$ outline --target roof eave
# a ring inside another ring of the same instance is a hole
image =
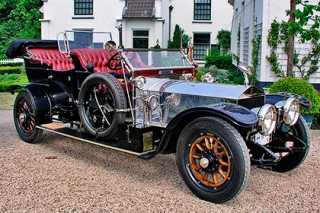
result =
[[[228,0],[228,3],[233,6],[234,6],[234,0]]]

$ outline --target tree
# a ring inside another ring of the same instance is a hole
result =
[[[183,49],[188,47],[188,44],[191,39],[191,37],[185,34],[184,33],[183,29],[181,29],[179,25],[177,25],[176,23],[174,32],[173,37],[173,39],[168,41],[168,48],[171,49],[176,49],[181,48],[181,44]]]
[[[26,39],[41,38],[41,29],[39,20],[41,16],[40,12],[38,11],[42,4],[42,0],[1,0],[0,5],[0,58],[7,58],[4,54],[11,42],[16,39]]]
[[[228,52],[230,50],[231,44],[231,32],[229,30],[225,30],[221,29],[223,30],[218,31],[218,35],[217,36],[218,42],[220,46],[221,47],[223,52]]]

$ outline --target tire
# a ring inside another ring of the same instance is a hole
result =
[[[35,108],[29,96],[26,92],[20,92],[17,96],[15,100],[13,112],[14,123],[18,134],[21,139],[25,142],[30,143],[34,143],[38,142],[41,138],[42,134],[42,130],[36,128],[36,119]]]
[[[188,124],[183,130],[178,141],[176,157],[178,169],[184,181],[190,190],[197,196],[202,199],[215,203],[223,203],[232,200],[242,191],[246,184],[250,171],[250,162],[249,153],[245,143],[241,136],[233,126],[221,119],[209,117],[203,117],[195,120]]]
[[[100,72],[102,73],[95,73],[88,76],[83,83],[80,90],[79,95],[79,115],[82,122],[83,126],[87,132],[96,137],[103,138],[114,138],[117,132],[118,125],[125,122],[125,116],[126,116],[124,112],[116,112],[117,109],[126,109],[127,105],[125,95],[123,90],[120,84],[116,78],[109,74]],[[98,104],[96,100],[95,96],[97,96]],[[101,109],[104,113],[102,115]],[[101,110],[99,107],[100,104]]]
[[[278,125],[275,135],[278,140],[270,145],[273,145],[283,147],[300,148],[304,146],[298,142],[294,142],[294,138],[296,137],[305,143],[306,147],[300,152],[288,153],[290,152],[280,152],[276,153],[281,159],[277,164],[277,165],[272,167],[272,170],[278,172],[287,172],[292,170],[298,167],[306,158],[308,154],[310,147],[310,138],[309,129],[303,117],[299,115],[299,118],[295,125],[290,127],[282,123],[282,125]],[[293,135],[294,137],[289,136]]]

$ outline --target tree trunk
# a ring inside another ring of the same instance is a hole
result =
[[[288,52],[287,69],[287,77],[291,77],[293,76],[293,72],[294,56],[294,40],[295,34],[294,36],[294,31],[292,30],[289,35],[288,48]],[[294,23],[295,21],[295,17],[294,13],[296,8],[296,0],[290,0],[290,16],[289,23]]]

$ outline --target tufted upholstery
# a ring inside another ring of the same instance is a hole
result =
[[[83,68],[86,68],[86,65],[90,62],[94,64],[94,72],[116,72],[114,71],[109,69],[106,65],[108,61],[115,53],[115,51],[113,52],[109,52],[103,49],[76,49],[71,51],[71,55],[76,56],[78,57],[81,64]],[[121,74],[120,70],[119,73],[117,72],[119,74]]]
[[[38,63],[45,64],[52,68],[53,70],[62,71],[74,69],[74,66],[71,58],[67,58],[67,56],[61,53],[60,52],[59,50],[55,49],[29,49],[28,51],[33,54],[34,54],[34,58],[33,58],[29,61],[33,63]]]

